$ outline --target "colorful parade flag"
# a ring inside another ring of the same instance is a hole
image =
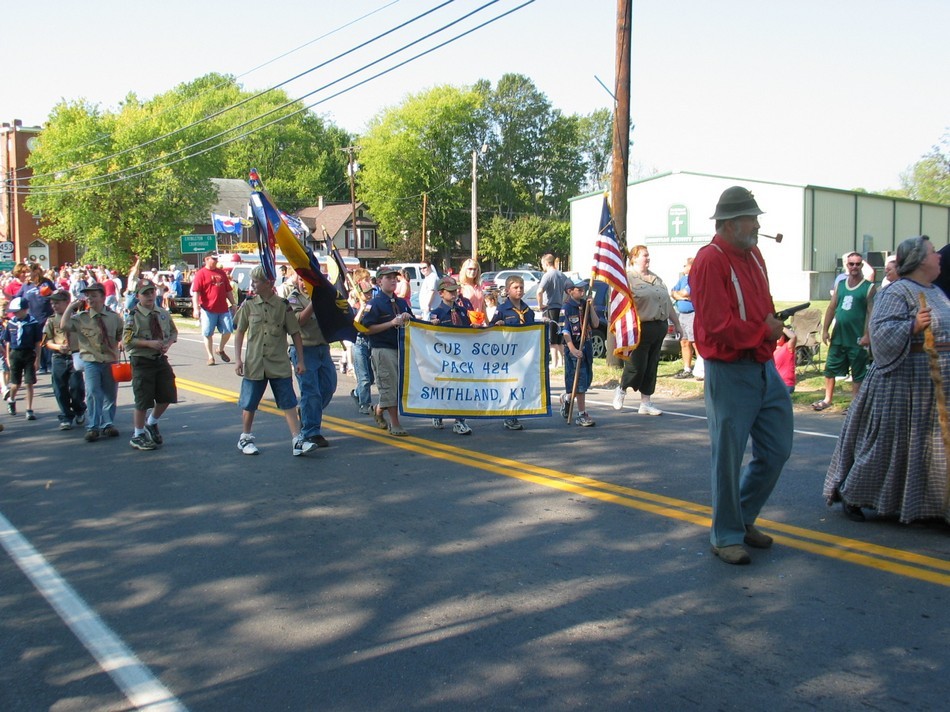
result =
[[[212,213],[212,219],[213,229],[215,233],[237,234],[242,234],[243,228],[243,223],[241,218],[216,214]]]
[[[322,273],[317,259],[309,248],[300,242],[264,190],[256,171],[251,171],[251,185],[257,188],[250,196],[252,212],[258,232],[258,242],[262,267],[269,280],[276,280],[275,253],[278,247],[290,265],[308,284],[316,318],[327,341],[355,340],[355,330],[353,326],[353,315],[346,300],[345,289],[341,297],[337,287]]]

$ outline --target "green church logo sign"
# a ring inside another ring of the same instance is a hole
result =
[[[673,241],[689,240],[689,218],[687,206],[681,204],[671,205],[668,211],[668,237]]]

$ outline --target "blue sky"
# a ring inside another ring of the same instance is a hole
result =
[[[750,0],[634,0],[632,119],[634,125],[632,159],[650,170],[694,170],[738,177],[874,190],[898,186],[900,172],[924,153],[950,128],[950,96],[948,85],[950,5],[946,0],[754,2]],[[23,28],[4,37],[7,74],[0,95],[0,119],[40,125],[58,100],[80,98],[111,109],[131,90],[144,99],[213,70],[238,75],[367,14],[372,16],[240,78],[246,89],[270,87],[438,4],[438,0],[273,0],[268,4],[246,0],[86,0],[48,0],[5,7],[5,18]],[[359,132],[376,112],[435,84],[469,84],[482,78],[495,82],[506,71],[530,76],[556,107],[567,113],[587,113],[612,101],[594,77],[613,84],[616,0],[538,0],[525,8],[361,88],[320,104],[315,110],[351,131]],[[486,0],[458,0],[423,21],[287,86],[290,96],[300,96],[480,5]],[[519,0],[502,0],[474,17],[488,19],[520,4]],[[470,28],[482,20],[473,18],[458,27]]]

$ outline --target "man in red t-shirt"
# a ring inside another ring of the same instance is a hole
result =
[[[705,399],[712,454],[712,525],[710,536],[713,553],[728,564],[749,564],[751,559],[743,544],[756,548],[769,548],[774,540],[754,527],[755,520],[768,499],[791,452],[793,428],[791,400],[773,360],[776,341],[783,333],[783,323],[776,318],[764,260],[757,246],[760,210],[751,192],[736,185],[723,192],[713,217],[717,231],[712,241],[697,252],[689,277],[695,310],[694,335],[705,364]],[[752,458],[744,467],[742,461],[750,436],[752,441]]]
[[[217,254],[210,254],[205,257],[204,267],[195,274],[191,287],[194,318],[200,319],[209,365],[214,365],[213,335],[216,328],[221,334],[219,347],[216,352],[224,362],[231,362],[225,348],[233,330],[232,308],[234,304],[234,299],[227,274],[219,267]]]
[[[101,283],[103,287],[105,296],[105,306],[106,306],[114,311],[119,311],[119,305],[117,295],[117,289],[115,283],[109,278],[109,274],[103,269]]]

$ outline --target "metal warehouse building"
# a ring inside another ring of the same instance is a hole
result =
[[[928,234],[938,249],[950,242],[950,206],[809,185],[804,186],[688,172],[664,173],[628,184],[627,247],[645,243],[651,250],[651,269],[672,287],[685,260],[713,238],[715,221],[710,220],[721,192],[734,184],[750,188],[764,214],[759,217],[761,234],[783,234],[782,244],[760,237],[759,246],[767,263],[774,299],[782,301],[826,300],[841,265],[841,255],[854,250],[863,253],[872,266],[883,267],[884,254],[893,252],[900,241],[910,236]],[[583,274],[589,273],[602,208],[603,192],[578,196],[571,200],[572,269]]]

